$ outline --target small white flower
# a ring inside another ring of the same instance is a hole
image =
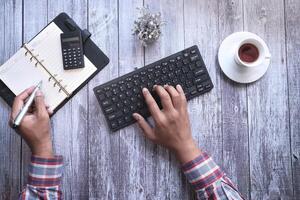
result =
[[[147,44],[149,44],[157,40],[161,34],[161,26],[165,23],[161,21],[161,13],[153,14],[150,13],[148,5],[147,7],[139,8],[138,8],[140,12],[140,15],[137,20],[134,21],[134,23],[133,34],[136,35],[141,42],[143,46],[147,46]]]

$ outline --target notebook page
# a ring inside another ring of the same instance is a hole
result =
[[[80,69],[64,70],[63,67],[62,54],[60,36],[62,32],[60,28],[53,22],[52,22],[37,36],[30,42],[29,42],[28,46],[32,47],[39,54],[39,58],[44,60],[44,64],[47,68],[53,75],[56,74],[58,79],[62,81],[61,83],[70,94],[76,89],[96,71],[97,69],[85,55],[84,57],[85,67]]]
[[[26,89],[34,85],[38,85],[38,82],[42,80],[42,85],[41,89],[45,97],[45,101],[50,107],[53,111],[66,97],[65,93],[59,92],[57,87],[53,87],[53,83],[48,81],[49,75],[42,69],[34,66],[34,61],[30,62],[30,57],[25,55],[26,50],[22,47],[18,52],[13,55],[9,60],[0,67],[0,78],[16,96]]]

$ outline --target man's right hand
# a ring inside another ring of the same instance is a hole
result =
[[[46,106],[44,101],[44,97],[41,91],[38,91],[37,93],[31,110],[26,114],[18,128],[18,131],[30,148],[33,154],[36,156],[48,158],[53,157],[51,136],[50,135],[50,130],[49,115],[51,112]],[[12,125],[13,121],[20,111],[24,105],[26,100],[34,90],[34,86],[27,89],[15,98],[13,105],[12,110],[10,117],[10,125]]]
[[[136,120],[141,128],[146,137],[155,143],[162,145],[166,147],[175,152],[178,159],[181,163],[185,163],[195,158],[200,154],[200,150],[195,143],[192,137],[190,126],[189,118],[187,110],[187,103],[184,92],[181,86],[177,84],[176,89],[172,86],[167,85],[163,87],[161,86],[154,86],[154,91],[159,95],[162,105],[163,109],[160,110],[156,102],[150,93],[148,89],[144,88],[142,91],[150,112],[154,120],[155,124],[154,128],[151,127],[140,114],[134,112],[133,116]]]

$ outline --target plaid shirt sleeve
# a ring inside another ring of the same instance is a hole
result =
[[[209,199],[220,200],[218,199],[238,200],[243,199],[236,188],[228,177],[224,173],[220,168],[212,159],[207,153],[203,152],[197,157],[193,160],[187,163],[182,166],[183,171],[196,193],[197,199],[202,200]]]
[[[19,199],[21,200],[44,199],[42,200],[62,199],[62,193],[60,189],[63,165],[63,156],[56,156],[53,158],[45,158],[39,157],[32,155],[31,158],[31,162],[29,168],[28,183],[21,193]]]

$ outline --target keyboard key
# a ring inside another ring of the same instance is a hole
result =
[[[135,111],[137,108],[137,106],[133,104],[133,105],[130,106],[131,111]]]
[[[128,122],[132,120],[132,117],[130,116],[125,116],[124,118],[125,122]]]
[[[195,83],[197,84],[206,80],[207,78],[205,75],[204,76],[198,77],[195,79]]]
[[[188,59],[184,59],[183,62],[184,66],[185,65],[189,63],[189,60]]]
[[[193,63],[192,62],[189,66],[190,70],[192,70],[196,69],[196,65]]]
[[[129,98],[133,93],[133,91],[132,90],[128,90],[127,92],[126,90],[126,94]]]
[[[204,91],[204,87],[201,87],[197,89],[200,93],[201,92]]]
[[[112,91],[112,92],[114,95],[118,94],[119,90],[118,88],[114,88]]]
[[[113,107],[109,107],[105,109],[106,114],[107,113],[110,113],[114,111]]]
[[[116,128],[117,126],[117,124],[114,120],[112,123],[111,121],[111,126],[112,128]]]
[[[138,101],[137,106],[139,108],[141,108],[145,105],[143,103],[139,102]]]
[[[106,95],[108,98],[111,97],[112,93],[111,91],[107,91],[106,94]]]
[[[186,67],[182,67],[184,68],[182,69],[184,73],[187,73],[189,70],[187,66],[184,66]]]
[[[201,67],[202,65],[200,61],[197,61],[196,64],[197,67]]]
[[[204,69],[201,69],[197,70],[194,72],[195,76],[198,76],[205,73],[205,70]]]
[[[123,110],[124,113],[128,113],[129,111],[129,110],[126,106]]]
[[[105,107],[111,105],[110,101],[108,100],[106,100],[102,102],[102,105]]]
[[[194,55],[191,57],[190,58],[191,62],[193,62],[199,59],[199,57],[196,53],[196,55]]]
[[[118,100],[118,98],[116,97],[112,97],[112,100],[115,104]]]
[[[208,89],[212,86],[209,84],[207,85],[205,85],[205,89]]]
[[[109,118],[107,119],[112,120],[116,118],[116,115],[114,114],[112,114],[107,117]]]
[[[119,98],[121,99],[125,99],[126,98],[125,94],[121,93],[120,95],[119,93]]]
[[[194,73],[190,71],[187,73],[187,79],[193,79],[194,77]]]
[[[123,101],[123,102],[126,106],[130,105],[130,101],[126,99],[126,100]]]
[[[110,89],[110,87],[104,87],[105,92],[106,91],[109,91]]]
[[[135,87],[134,86],[133,91],[135,94],[139,93],[140,89],[139,91],[139,88]]]
[[[123,118],[119,118],[118,120],[118,124],[121,125],[124,123],[124,119]]]
[[[106,98],[104,94],[99,94],[98,96],[101,101],[105,99]]]
[[[172,71],[175,69],[175,66],[172,64],[169,65],[169,70]]]
[[[120,102],[116,104],[119,109],[123,107],[123,103]]]
[[[163,67],[162,70],[162,71],[163,74],[167,73],[168,69],[167,67]]]

